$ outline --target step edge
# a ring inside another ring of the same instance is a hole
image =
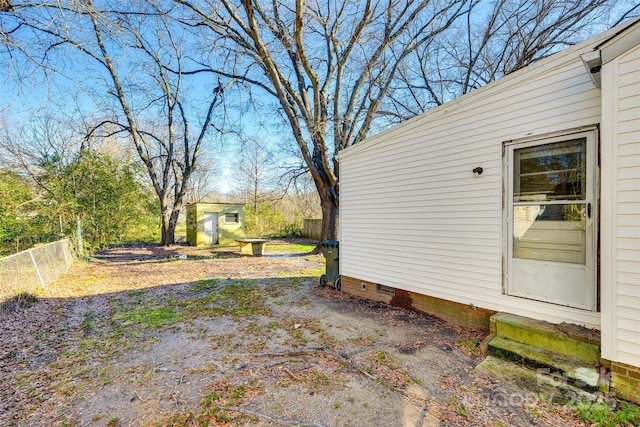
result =
[[[495,325],[497,334],[499,335],[499,323],[506,324],[514,328],[537,332],[542,329],[549,334],[555,336],[559,339],[568,339],[600,347],[601,343],[600,332],[581,327],[581,326],[563,322],[559,324],[555,324],[547,321],[535,319],[505,312],[499,312],[491,316],[491,320]],[[580,328],[584,329],[584,334],[577,333],[576,328]]]
[[[525,344],[534,346],[541,342],[546,342],[560,349],[561,348],[571,347],[580,348],[582,351],[575,353],[564,353],[560,351],[556,351],[556,353],[571,357],[580,359],[586,363],[599,363],[600,357],[600,345],[582,340],[575,339],[563,332],[555,330],[550,333],[546,329],[542,330],[531,327],[521,327],[521,325],[505,324],[507,327],[500,328],[500,324],[496,322],[496,335],[500,337]]]
[[[581,360],[575,360],[559,354],[540,349],[534,346],[513,341],[501,337],[497,337],[488,343],[488,349],[487,354],[512,362],[518,365],[523,366],[540,373],[553,377],[561,377],[572,383],[573,386],[589,392],[594,392],[599,390],[601,386],[599,383],[599,370],[597,365],[592,364],[584,365]],[[514,346],[526,347],[530,352],[526,355],[520,354]],[[554,364],[542,358],[534,358],[539,354],[551,359],[556,359],[558,363]]]
[[[513,372],[517,370],[527,373],[536,379],[536,389],[527,388],[536,395],[542,390],[544,394],[543,388],[540,384],[546,384],[551,389],[552,396],[545,396],[553,398],[553,395],[557,395],[554,390],[560,391],[562,398],[568,402],[576,403],[577,402],[593,402],[597,400],[602,393],[598,391],[593,392],[579,388],[567,383],[556,381],[553,377],[545,376],[527,367],[489,355],[488,355],[474,368],[479,372],[489,374],[503,379],[508,382],[515,384],[512,380]],[[506,374],[494,371],[491,365],[497,365],[504,366],[505,363],[510,365]]]

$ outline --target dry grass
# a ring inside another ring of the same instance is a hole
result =
[[[241,257],[233,247],[207,251],[178,245],[170,248],[130,247],[106,251],[89,262],[77,263],[67,276],[38,295],[37,303],[25,306],[0,323],[0,425],[252,425],[345,425],[344,420],[353,420],[352,425],[390,425],[415,412],[418,418],[427,411],[454,425],[581,425],[571,412],[533,402],[527,407],[491,407],[483,389],[499,385],[471,373],[479,358],[474,352],[477,334],[424,315],[363,300],[330,289],[317,287],[317,277],[324,269],[322,255]]]

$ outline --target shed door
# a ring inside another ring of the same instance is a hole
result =
[[[512,144],[507,147],[507,184],[507,294],[516,296],[589,310],[596,310],[595,263],[595,216],[597,211],[595,177],[596,166],[595,131],[589,131],[551,139]]]
[[[218,243],[218,213],[204,213],[204,244],[210,245]]]

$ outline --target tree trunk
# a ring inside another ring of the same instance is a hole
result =
[[[339,207],[337,201],[322,202],[322,217],[321,236],[321,240],[328,240],[337,241],[339,237],[338,229]]]
[[[337,187],[328,185],[323,183],[323,185],[317,185],[318,192],[320,196],[321,202],[322,221],[321,226],[321,234],[320,239],[313,253],[321,253],[321,243],[326,240],[338,241],[339,237],[338,229],[339,223],[339,201]]]
[[[168,246],[174,244],[174,238],[175,226],[172,227],[170,220],[167,216],[163,215],[162,217],[161,232],[161,246]]]
[[[163,213],[161,217],[162,218],[161,229],[161,246],[169,246],[175,244],[175,231],[180,211],[175,209],[170,211],[168,208],[163,207]]]

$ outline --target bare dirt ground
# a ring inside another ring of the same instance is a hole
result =
[[[89,262],[77,262],[68,275],[38,294],[38,301],[0,320],[0,425],[35,426],[249,425],[266,426],[563,426],[581,425],[570,409],[545,402],[525,391],[474,370],[481,359],[478,349],[481,333],[460,328],[433,317],[355,298],[318,284],[318,277],[324,270],[322,255],[281,256],[290,242],[277,241],[267,244],[267,257],[240,256],[235,248],[212,251],[185,247],[129,247],[104,251]]]

